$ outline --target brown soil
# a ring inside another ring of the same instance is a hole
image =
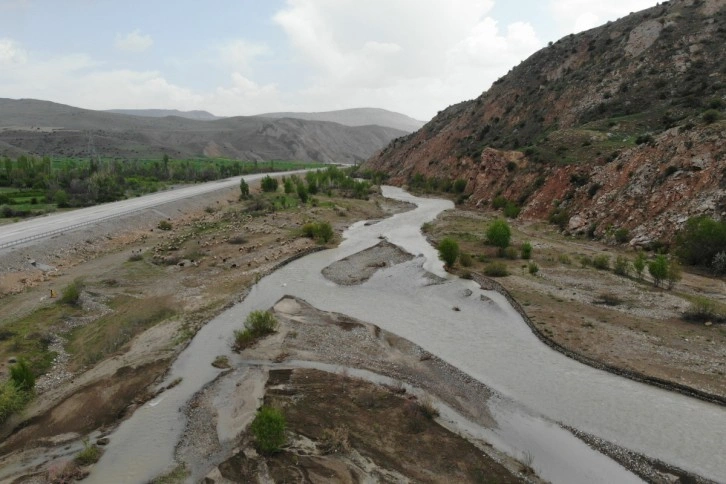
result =
[[[685,272],[681,281],[671,290],[656,288],[647,278],[625,277],[581,265],[580,258],[606,254],[612,264],[618,255],[634,260],[635,252],[600,244],[592,241],[562,237],[553,227],[541,223],[510,221],[514,231],[512,244],[518,248],[521,242],[530,241],[534,247],[533,259],[539,267],[537,275],[529,275],[527,267],[528,261],[497,258],[495,249],[485,245],[487,224],[497,215],[458,210],[443,213],[431,226],[428,233],[434,242],[448,235],[458,240],[463,251],[483,259],[466,268],[457,266],[456,273],[482,273],[491,261],[497,260],[506,264],[510,275],[496,279],[522,307],[540,333],[568,350],[613,367],[682,385],[722,398],[726,397],[726,326],[715,323],[709,326],[685,321],[681,317],[695,296],[706,297],[721,305],[724,301],[723,281]]]
[[[284,409],[292,442],[284,451],[264,460],[275,483],[302,480],[306,482],[363,482],[365,478],[408,480],[416,482],[479,482],[483,480],[508,483],[521,481],[503,466],[457,435],[445,429],[425,415],[416,399],[388,388],[322,371],[297,369],[292,371],[271,370],[265,404]],[[366,469],[374,466],[376,470],[372,475]],[[256,471],[243,477],[250,478],[256,475]],[[245,478],[235,482],[248,482]]]

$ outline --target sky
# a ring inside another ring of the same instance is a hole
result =
[[[656,4],[656,0],[297,0],[0,0],[0,97],[43,99],[89,109],[153,109],[206,110],[220,116],[248,115],[284,111],[315,112],[360,107],[384,108],[426,121],[449,105],[479,96],[498,78],[552,40],[588,29]]]

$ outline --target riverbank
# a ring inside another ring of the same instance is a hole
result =
[[[501,287],[514,306],[519,309],[537,337],[553,348],[584,363],[634,379],[723,405],[726,399],[726,325],[686,322],[681,316],[698,296],[708,298],[718,305],[726,303],[722,280],[684,272],[682,280],[671,290],[656,287],[646,278],[619,276],[609,270],[599,270],[586,263],[599,256],[608,257],[611,267],[618,255],[633,260],[635,253],[587,241],[562,236],[552,227],[539,222],[511,221],[516,258],[511,259],[498,257],[495,248],[486,245],[486,227],[498,214],[458,210],[443,214],[427,227],[427,235],[433,244],[447,236],[453,237],[472,258],[470,267],[456,266],[454,272],[460,275],[483,275],[494,261],[506,266],[508,276],[492,278],[493,285],[482,278],[476,279],[494,290]],[[533,245],[532,261],[519,259],[519,245],[527,240]],[[534,262],[538,268],[536,274],[529,274],[529,262]]]

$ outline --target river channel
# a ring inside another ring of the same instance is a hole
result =
[[[483,436],[499,447],[515,455],[526,452],[534,455],[534,466],[544,478],[557,482],[625,482],[612,474],[618,466],[586,456],[589,448],[553,423],[558,422],[716,481],[726,481],[726,409],[721,407],[593,369],[568,358],[541,343],[505,298],[495,292],[481,290],[475,283],[447,275],[435,251],[420,233],[420,226],[453,206],[450,201],[417,198],[398,188],[384,187],[384,196],[417,204],[417,208],[370,225],[359,222],[349,228],[340,247],[305,256],[260,280],[245,299],[207,324],[173,364],[167,383],[181,376],[183,382],[138,410],[113,433],[108,448],[89,478],[90,482],[142,482],[171,468],[174,448],[185,425],[181,409],[191,396],[220,373],[209,364],[217,355],[229,354],[234,329],[239,329],[250,310],[269,308],[284,295],[295,295],[321,310],[339,312],[370,323],[408,339],[488,386],[501,396],[492,402],[492,414],[501,416],[498,433]],[[339,286],[321,276],[321,270],[333,262],[379,243],[381,236],[420,258],[378,272],[361,286]],[[427,271],[446,279],[442,284],[431,284]]]

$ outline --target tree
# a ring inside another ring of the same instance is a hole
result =
[[[663,255],[659,255],[653,260],[648,263],[648,270],[653,279],[654,285],[658,286],[667,278],[668,274],[669,266],[667,258]]]
[[[268,175],[261,180],[261,187],[264,192],[273,192],[277,191],[278,187],[278,180],[275,178],[273,178]]]
[[[439,255],[440,259],[444,262],[447,267],[453,267],[458,257],[459,253],[459,247],[457,242],[452,239],[447,237],[440,242],[438,246]]]
[[[491,223],[486,233],[489,243],[497,247],[502,251],[509,246],[511,238],[511,230],[509,225],[505,220],[497,219]]]
[[[240,181],[240,198],[241,200],[245,200],[249,198],[250,192],[249,186],[243,177]]]
[[[677,254],[682,261],[688,264],[695,265],[707,265],[711,264],[715,256],[720,252],[726,250],[726,222],[717,221],[707,216],[696,216],[688,219],[683,229],[678,235],[676,240],[677,246]]]
[[[680,264],[676,261],[671,261],[668,266],[668,268],[666,276],[667,286],[669,290],[673,288],[677,282],[682,279],[682,272]]]
[[[646,260],[645,256],[642,252],[638,252],[635,260],[633,263],[633,267],[639,280],[642,279],[642,275],[644,270],[646,266]]]
[[[299,198],[303,204],[307,203],[308,197],[308,192],[303,183],[301,183],[297,185],[297,194]]]

